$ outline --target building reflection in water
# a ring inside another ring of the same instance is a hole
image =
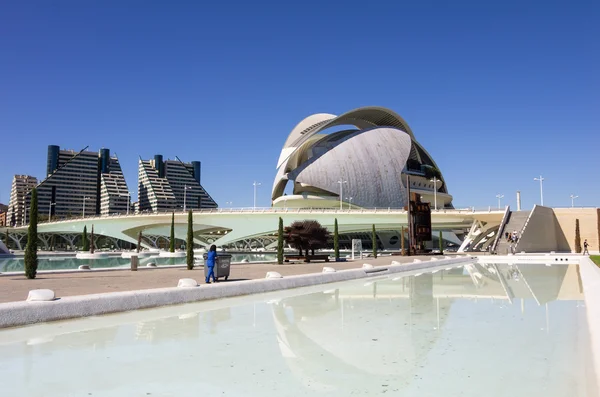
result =
[[[574,329],[559,323],[556,335],[551,335],[551,314],[553,306],[560,317],[569,312],[563,321],[575,318],[577,312],[564,307],[563,300],[572,308],[579,307],[583,297],[577,265],[549,266],[542,264],[513,265],[501,264],[473,264],[461,268],[409,276],[398,275],[382,280],[356,282],[340,289],[284,299],[272,307],[280,351],[292,373],[305,387],[325,393],[345,393],[381,389],[381,385],[394,385],[391,391],[414,387],[436,362],[446,361],[443,356],[454,357],[447,367],[440,366],[437,376],[444,370],[451,374],[454,364],[472,368],[474,375],[489,365],[490,359],[509,362],[528,353],[521,349],[523,343],[538,344],[531,352],[556,357],[555,343],[567,343],[566,351],[587,348],[589,342],[577,339]],[[585,377],[585,364],[577,363],[582,367],[581,376]],[[547,337],[538,341],[541,330]],[[454,320],[448,323],[452,311]],[[588,358],[579,361],[590,363]]]

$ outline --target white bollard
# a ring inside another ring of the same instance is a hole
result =
[[[198,282],[197,284],[196,280],[189,278],[184,278],[179,280],[177,287],[187,288],[192,287],[196,287],[198,286]]]
[[[30,290],[28,296],[26,300],[31,302],[34,301],[51,301],[55,299],[55,294],[53,290],[47,289],[36,289],[34,290]]]
[[[322,272],[325,273],[334,273],[337,271],[334,268],[330,267],[323,267],[323,268]]]
[[[365,269],[373,269],[374,267],[373,265],[366,263],[362,265],[362,268]]]
[[[266,279],[270,279],[283,278],[283,277],[280,273],[272,271],[270,271],[266,273]]]

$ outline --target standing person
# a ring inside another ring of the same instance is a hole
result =
[[[216,263],[217,252],[216,251],[216,247],[213,243],[210,248],[207,254],[206,266],[208,267],[208,272],[205,280],[207,284],[210,283],[210,279],[212,275],[213,282],[216,282],[214,271],[214,267]]]
[[[589,244],[587,243],[587,239],[585,239],[583,244],[584,248],[583,255],[588,254],[589,256],[589,252],[588,250]]]

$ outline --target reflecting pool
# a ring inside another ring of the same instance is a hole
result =
[[[130,267],[130,259],[118,256],[89,260],[91,259],[78,259],[73,256],[52,256],[38,258],[38,270],[47,270],[76,269],[81,265],[88,265],[92,268],[111,268]],[[276,254],[268,254],[232,254],[232,262],[239,262],[246,261],[250,263],[257,262],[267,262],[276,260]],[[145,258],[140,258],[140,265],[143,266],[153,261],[157,266],[179,265],[186,265],[186,258],[170,258],[155,256]],[[24,258],[0,258],[0,273],[24,271]],[[197,258],[201,260],[201,254],[196,254]]]
[[[425,396],[598,396],[593,381],[594,370],[589,348],[585,307],[577,265],[518,264],[472,265],[416,275],[396,275],[265,294],[47,324],[0,331],[0,380],[5,396],[304,396],[308,395],[337,396],[364,395]]]

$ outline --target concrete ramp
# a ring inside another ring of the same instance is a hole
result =
[[[557,222],[556,217],[552,208],[535,205],[521,231],[519,240],[515,248],[516,252],[524,251],[529,253],[534,252],[543,252],[558,251],[557,226]]]

